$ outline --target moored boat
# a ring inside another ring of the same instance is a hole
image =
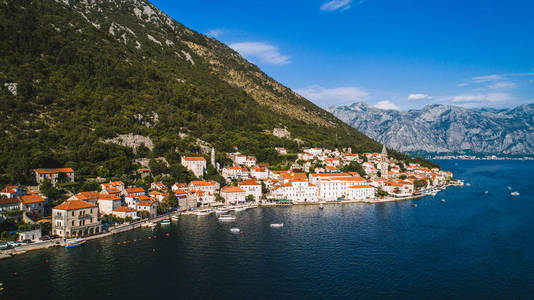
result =
[[[232,215],[222,215],[218,217],[218,220],[222,222],[231,222],[236,220],[236,217]]]
[[[284,226],[284,224],[282,223],[274,223],[270,224],[270,227],[275,228],[280,228]]]
[[[163,219],[165,220],[161,221],[161,225],[170,225],[171,223],[170,219]]]
[[[516,196],[520,195],[520,193],[516,191],[512,192],[511,193],[512,196]]]
[[[179,220],[179,216],[177,215],[173,215],[172,217],[171,215],[171,220],[174,221],[178,221]]]
[[[195,213],[198,216],[206,216],[214,212],[213,210],[209,209],[203,209],[205,210],[200,210]]]
[[[236,206],[234,209],[234,211],[239,212],[247,210],[247,207],[245,206]]]
[[[236,227],[233,227],[229,230],[233,233],[240,233],[240,229]]]
[[[319,207],[319,209],[324,209],[324,205],[322,204],[320,204]]]
[[[86,240],[82,239],[76,239],[68,241],[67,242],[65,246],[67,248],[71,248],[83,246],[85,244]]]

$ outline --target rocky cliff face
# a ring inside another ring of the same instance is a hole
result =
[[[489,109],[468,109],[456,106],[442,105],[429,105],[420,110],[398,111],[377,109],[365,103],[355,103],[349,106],[338,106],[326,108],[343,121],[389,147],[402,151],[409,152],[422,151],[432,153],[456,153],[469,152],[495,154],[532,154],[534,150],[534,104],[522,105],[512,109],[501,110]]]

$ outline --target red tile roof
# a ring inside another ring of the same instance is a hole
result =
[[[45,200],[43,197],[37,194],[32,195],[22,196],[21,199],[24,204],[28,204],[35,203],[44,202]]]
[[[70,201],[66,201],[59,205],[55,207],[54,208],[54,209],[61,210],[75,210],[79,209],[92,208],[96,207],[96,205],[80,200],[72,200]]]
[[[222,188],[221,192],[230,193],[240,192],[244,192],[246,191],[238,187],[230,186],[226,186]]]
[[[136,210],[127,206],[122,206],[113,210],[115,212],[135,212]]]
[[[0,205],[5,205],[9,204],[20,203],[21,201],[20,199],[16,198],[8,198],[0,197]]]
[[[205,161],[205,158],[203,157],[184,157],[184,160],[189,161]]]
[[[132,188],[127,188],[125,189],[126,193],[130,194],[132,193],[136,193],[143,192],[144,194],[145,190],[141,187],[134,187]]]
[[[35,169],[33,170],[37,173],[43,174],[58,173],[72,173],[75,171],[71,168],[52,168],[48,169],[38,168],[40,169]]]

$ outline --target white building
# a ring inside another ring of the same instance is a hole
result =
[[[250,172],[250,177],[255,178],[261,180],[265,180],[269,178],[269,170],[266,168],[254,167],[256,168],[252,168]]]
[[[230,186],[226,186],[221,189],[220,196],[225,199],[225,204],[235,204],[242,203],[246,202],[246,191],[239,187]]]
[[[321,178],[317,184],[318,188],[318,196],[319,200],[325,201],[348,200],[353,200],[350,198],[352,194],[349,194],[349,187],[360,185],[365,185],[366,181],[360,177],[341,177],[337,176],[335,177],[325,178]]]
[[[355,185],[353,186],[349,186],[347,190],[346,200],[357,200],[370,199],[375,197],[375,188],[369,185]]]
[[[306,180],[293,180],[284,184],[274,191],[272,195],[276,198],[287,200],[290,200],[294,202],[318,202],[317,191],[317,187]]]
[[[239,187],[246,191],[246,196],[251,195],[253,196],[256,201],[260,201],[262,194],[262,187],[261,183],[254,179],[248,179],[250,180],[246,180],[239,183]]]
[[[189,185],[189,191],[202,191],[214,194],[218,192],[220,188],[220,184],[215,181],[212,180],[208,181],[191,181]]]
[[[123,219],[127,217],[131,217],[133,219],[138,219],[136,210],[127,206],[120,206],[122,207],[115,208],[112,213],[113,215]]]
[[[52,209],[52,232],[62,237],[79,236],[86,236],[101,232],[101,225],[98,219],[98,207],[94,204],[79,200],[73,200],[71,201],[66,201]]]
[[[204,157],[182,157],[181,160],[182,165],[192,172],[195,176],[199,178],[203,176],[206,171],[207,165],[206,166],[206,161]]]
[[[74,182],[75,178],[74,177],[74,170],[71,168],[62,168],[46,169],[41,168],[37,169],[34,169],[35,177],[37,184],[40,185],[44,181],[48,179],[54,186],[59,180],[61,175],[63,175],[65,180],[69,182]]]

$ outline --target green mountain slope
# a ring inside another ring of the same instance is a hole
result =
[[[30,1],[2,0],[0,4],[0,128],[0,183],[31,183],[31,168],[65,166],[74,167],[80,177],[106,176],[115,177],[135,171],[134,159],[144,153],[135,154],[131,148],[103,142],[122,134],[133,134],[148,137],[154,142],[154,148],[150,155],[163,155],[172,162],[176,162],[179,154],[200,152],[199,139],[221,151],[231,151],[235,145],[243,152],[256,155],[259,160],[275,163],[281,159],[273,149],[276,145],[295,150],[303,146],[341,147],[350,146],[356,151],[380,151],[380,145],[272,79],[224,44],[184,27],[144,0],[52,0]],[[286,126],[292,137],[303,141],[300,146],[294,139],[280,139],[268,133],[274,128]],[[399,158],[408,159],[401,154],[393,153]]]

